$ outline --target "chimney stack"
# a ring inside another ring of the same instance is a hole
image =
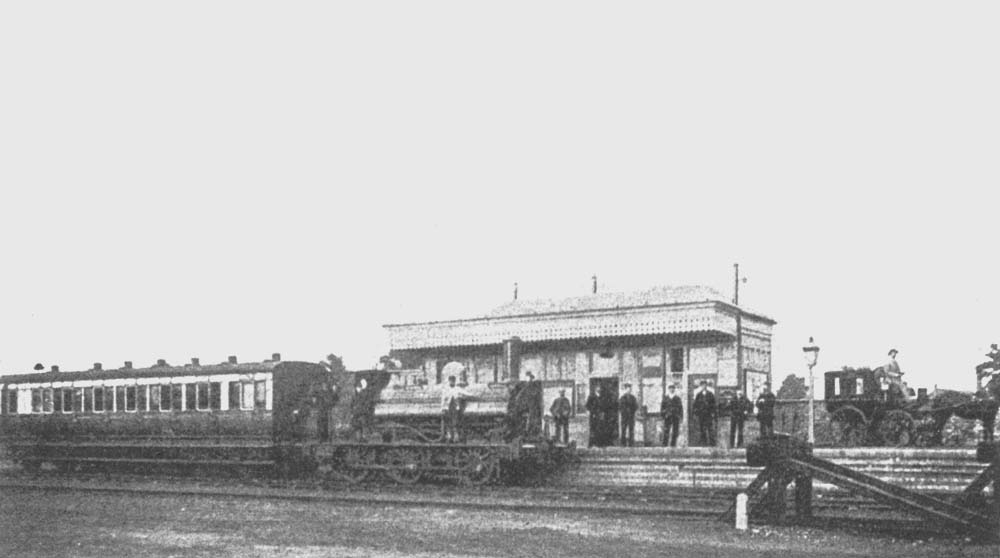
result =
[[[165,359],[158,359],[157,362],[157,366],[167,366],[167,363]]]
[[[199,358],[195,357],[192,357],[191,360],[191,365],[194,366],[200,366],[200,362]]]
[[[232,355],[228,357],[228,363],[231,364],[237,364],[237,357],[234,355]]]
[[[102,369],[102,363],[98,362],[95,362],[93,365],[93,370],[96,371],[101,371]]]
[[[280,353],[274,353],[272,354],[272,358],[271,360],[275,362],[279,362],[281,361],[281,357]]]
[[[52,365],[51,368],[51,372],[58,372],[60,371],[58,365]]]
[[[125,361],[124,364],[124,368],[128,370],[131,370],[133,367],[133,362],[131,361]]]

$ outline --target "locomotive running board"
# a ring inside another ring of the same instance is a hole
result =
[[[756,505],[747,510],[752,517],[753,507],[767,507],[766,513],[780,519],[784,516],[786,489],[790,483],[795,483],[796,512],[804,518],[811,516],[812,479],[837,486],[905,511],[913,512],[933,521],[940,521],[958,528],[991,539],[998,538],[996,521],[974,510],[897,486],[812,455],[812,446],[787,437],[781,436],[757,441],[748,446],[747,459],[750,466],[764,466],[764,469],[745,491],[750,502]],[[735,512],[735,504],[720,517],[731,522]]]

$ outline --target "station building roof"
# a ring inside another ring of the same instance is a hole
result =
[[[711,333],[735,336],[737,308],[716,290],[700,286],[659,287],[643,291],[624,293],[603,293],[560,299],[514,300],[496,308],[484,316],[464,319],[385,325],[392,350],[422,349],[427,348],[496,345],[511,337],[518,337],[526,342],[686,333]],[[767,334],[776,321],[762,314],[742,309],[744,328],[748,326]]]

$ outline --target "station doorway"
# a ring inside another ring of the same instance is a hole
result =
[[[590,447],[602,447],[614,445],[618,437],[619,423],[619,416],[617,407],[619,394],[619,379],[612,377],[590,378],[590,384],[591,394],[596,393],[597,386],[601,388],[600,412],[596,415],[590,414]]]

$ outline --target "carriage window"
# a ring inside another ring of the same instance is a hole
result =
[[[84,395],[84,388],[77,388],[74,390],[73,407],[73,411],[77,413],[81,413],[86,412],[85,402]]]
[[[62,389],[54,389],[52,392],[53,394],[54,410],[62,411]]]
[[[209,404],[209,386],[205,381],[189,386],[189,395],[192,387],[196,393],[196,410],[208,410]]]
[[[158,409],[165,412],[170,411],[172,407],[171,396],[171,389],[169,385],[164,385],[160,386],[153,386],[158,395],[156,398],[158,405]]]
[[[44,388],[42,391],[42,413],[53,413],[54,409],[53,400],[53,388]]]
[[[240,382],[231,382],[228,384],[229,402],[229,410],[238,410],[241,406],[242,388]]]
[[[183,411],[184,408],[183,403],[183,384],[170,384],[171,400],[171,409],[175,411]]]
[[[125,403],[124,410],[130,412],[136,412],[136,386],[132,385],[133,386],[124,386]]]
[[[105,386],[104,391],[104,408],[106,412],[113,412],[115,409],[114,403],[115,405],[115,390],[114,386]]]
[[[221,384],[218,382],[209,382],[209,408],[213,410],[221,410]]]
[[[243,395],[241,403],[241,408],[247,410],[253,410],[254,406],[254,384],[251,382],[245,382],[241,384],[242,386],[242,393]]]
[[[116,401],[115,412],[122,412],[126,410],[126,393],[125,386],[118,386],[115,389],[116,397]]]
[[[62,392],[62,405],[60,411],[64,413],[72,413],[74,405],[74,390],[71,388],[65,388],[61,390]]]
[[[38,388],[31,390],[32,398],[32,413],[42,413],[42,390]]]
[[[137,386],[137,409],[144,412],[149,410],[148,403],[148,392],[149,386],[145,385]]]
[[[266,400],[267,390],[266,381],[256,381],[254,384],[254,408],[259,410],[266,409]]]
[[[104,386],[98,386],[93,388],[93,412],[104,412]]]
[[[88,413],[94,410],[93,404],[94,398],[94,387],[88,387],[83,389],[83,394],[82,399],[83,411]]]

